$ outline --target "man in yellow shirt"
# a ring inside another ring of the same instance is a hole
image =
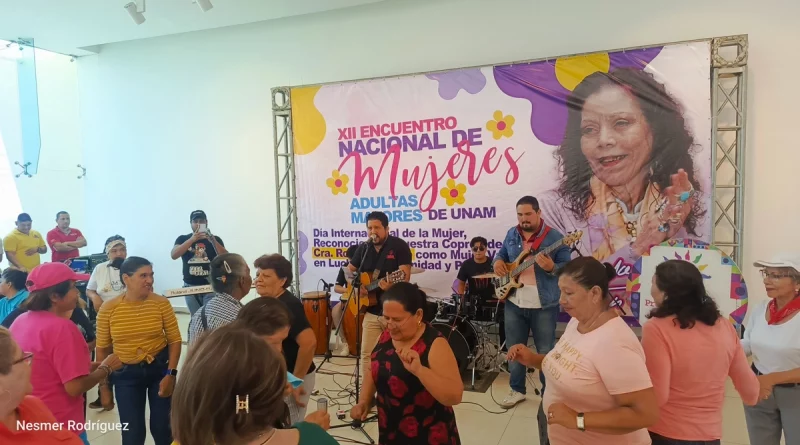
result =
[[[41,234],[35,230],[31,230],[32,224],[32,219],[27,213],[23,213],[18,216],[16,223],[17,228],[4,238],[3,243],[5,252],[11,265],[21,270],[29,272],[41,263],[40,255],[47,252],[47,246]]]

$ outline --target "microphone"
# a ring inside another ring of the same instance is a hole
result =
[[[325,281],[325,280],[321,278],[320,280],[323,284],[323,288],[325,289],[329,289],[334,287],[334,284],[330,284]]]
[[[367,243],[372,244],[374,244],[377,240],[377,235],[373,234],[371,235],[370,235],[368,240]]]

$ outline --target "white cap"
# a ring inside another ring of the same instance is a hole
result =
[[[753,265],[757,267],[789,268],[793,268],[795,271],[800,272],[800,254],[796,253],[781,253],[775,255],[768,261],[756,261]]]

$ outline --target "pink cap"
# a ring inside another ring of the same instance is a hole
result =
[[[34,268],[28,275],[26,285],[28,291],[32,292],[54,286],[63,282],[72,280],[77,281],[88,281],[91,275],[85,274],[79,274],[75,272],[64,263],[54,262],[42,264]]]

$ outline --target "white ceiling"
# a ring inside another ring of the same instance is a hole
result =
[[[205,13],[191,0],[146,0],[146,22],[136,26],[123,6],[131,0],[0,0],[0,39],[13,40],[20,38],[34,38],[36,47],[67,54],[82,55],[97,51],[97,45],[257,22],[351,7],[380,2],[386,0],[211,0],[214,7]]]

